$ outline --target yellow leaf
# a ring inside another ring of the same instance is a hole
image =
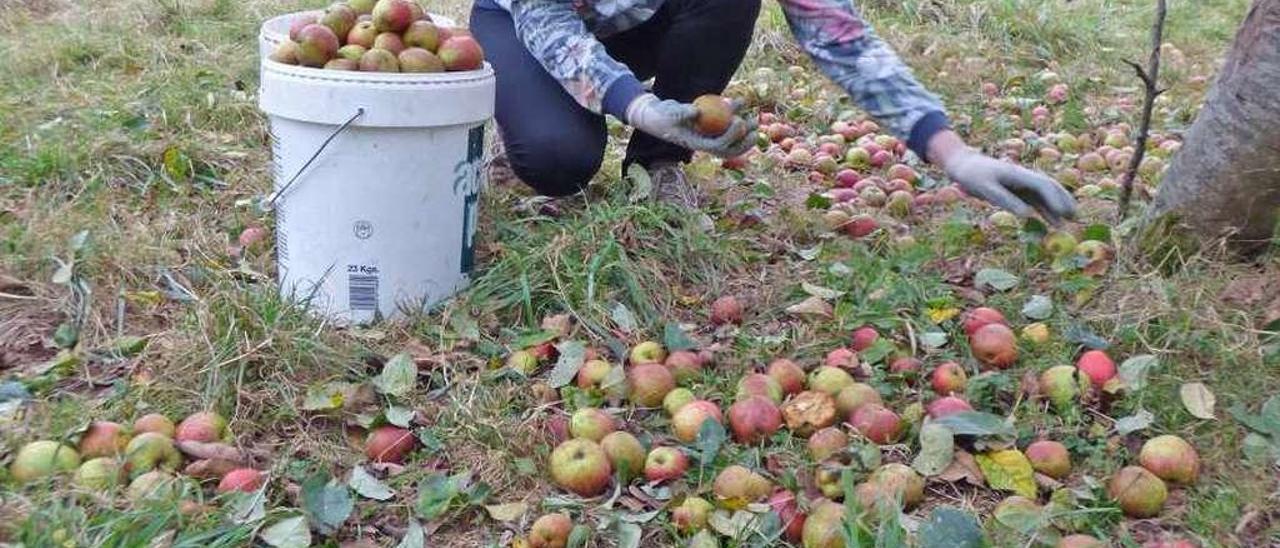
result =
[[[492,519],[499,521],[506,522],[514,521],[518,519],[526,513],[528,509],[528,505],[523,502],[516,502],[512,503],[506,503],[490,505],[484,506]]]
[[[930,307],[927,312],[930,320],[936,324],[940,324],[955,317],[959,314],[960,310],[954,307],[946,308],[934,308]]]
[[[1031,464],[1024,454],[1015,449],[1009,449],[975,455],[975,459],[987,480],[989,486],[994,489],[1012,491],[1019,495],[1034,499],[1037,493],[1037,489]]]
[[[164,299],[163,295],[157,291],[131,291],[125,293],[125,297],[126,301],[139,305],[154,306],[161,304]]]

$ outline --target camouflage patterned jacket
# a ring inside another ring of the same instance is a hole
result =
[[[778,0],[794,37],[825,74],[850,94],[853,100],[921,155],[929,137],[950,124],[938,99],[923,87],[887,44],[878,38],[848,0]],[[608,113],[622,119],[631,100],[644,91],[640,83],[627,67],[609,56],[597,37],[605,37],[636,27],[654,15],[663,0],[480,0],[479,6],[496,4],[512,14],[517,35],[529,50],[581,105],[595,112]]]

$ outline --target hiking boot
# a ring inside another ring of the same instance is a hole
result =
[[[653,195],[658,202],[679,206],[688,209],[697,209],[701,200],[700,192],[687,179],[682,164],[674,162],[656,163],[647,168],[653,191]]]

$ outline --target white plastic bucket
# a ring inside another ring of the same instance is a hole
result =
[[[472,265],[484,142],[484,124],[493,115],[495,87],[492,68],[466,72],[415,74],[332,71],[281,64],[262,58],[260,108],[268,114],[273,142],[278,273],[282,293],[339,323],[366,323],[377,318],[393,319],[404,312],[428,309],[468,285]]]
[[[281,15],[267,20],[260,28],[259,38],[260,50],[260,57],[265,57],[274,51],[280,43],[287,39],[292,21],[297,17],[310,14],[317,16],[323,14],[323,10],[313,10]],[[458,26],[455,20],[445,16],[433,13],[429,16],[438,26],[454,27]]]

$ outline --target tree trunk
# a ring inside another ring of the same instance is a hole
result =
[[[1227,238],[1238,251],[1251,252],[1264,248],[1273,236],[1280,211],[1280,0],[1255,0],[1237,35],[1218,77],[1159,188],[1157,197],[1146,218],[1148,228],[1177,231],[1203,244]]]

